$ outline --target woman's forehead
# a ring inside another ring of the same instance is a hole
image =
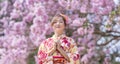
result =
[[[53,18],[55,19],[62,19],[62,17],[57,16],[55,17]]]

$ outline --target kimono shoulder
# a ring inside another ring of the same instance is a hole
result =
[[[63,42],[67,43],[68,42],[71,44],[77,45],[76,44],[73,38],[65,36],[65,37],[62,38]]]

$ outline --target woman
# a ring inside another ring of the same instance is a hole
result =
[[[67,16],[63,14],[59,14],[57,15],[52,19],[51,24],[52,27],[54,31],[54,35],[50,38],[47,39],[42,42],[39,48],[38,55],[39,60],[39,64],[80,64],[79,61],[79,55],[76,44],[72,38],[66,36],[64,33],[67,21]]]

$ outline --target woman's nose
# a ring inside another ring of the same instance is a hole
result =
[[[60,24],[60,22],[57,22],[57,24]]]

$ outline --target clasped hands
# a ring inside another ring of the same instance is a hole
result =
[[[57,42],[54,42],[54,48],[49,52],[49,56],[53,54],[57,49],[63,57],[69,62],[70,62],[70,59],[66,53],[61,47],[60,41],[58,39]]]

